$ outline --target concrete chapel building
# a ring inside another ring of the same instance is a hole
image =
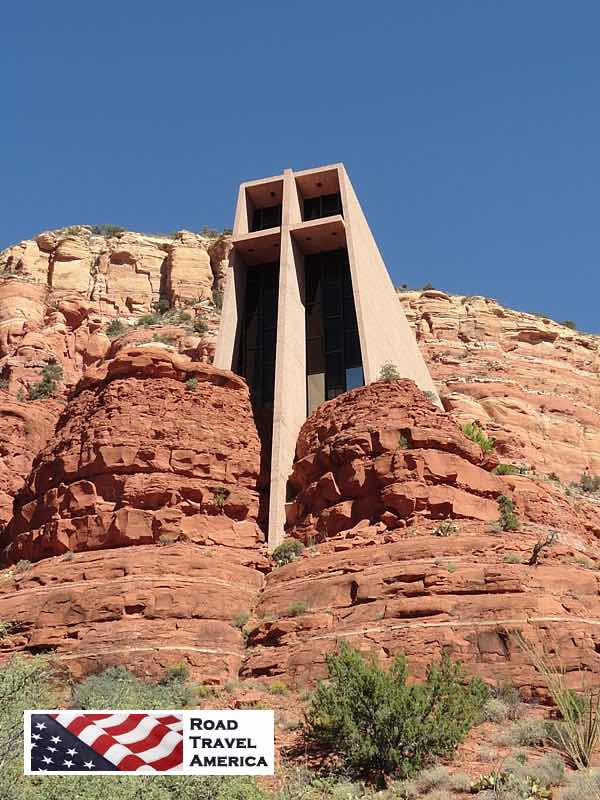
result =
[[[246,377],[257,419],[263,437],[270,442],[270,489],[268,531],[269,547],[277,546],[284,534],[287,480],[292,468],[298,431],[307,416],[321,403],[345,391],[377,380],[384,362],[393,362],[402,376],[414,380],[419,387],[438,395],[343,164],[338,164],[295,172],[287,168],[282,175],[243,183],[239,190],[233,233],[233,242],[214,364]]]

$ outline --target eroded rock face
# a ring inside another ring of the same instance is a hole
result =
[[[159,345],[120,350],[114,357],[88,369],[60,419],[51,444],[37,456],[31,475],[16,499],[13,519],[3,535],[4,557],[8,563],[24,559],[34,561],[61,553],[158,542],[163,536],[201,542],[207,536],[206,515],[210,513],[212,527],[260,539],[255,523],[259,509],[256,485],[259,469],[260,445],[252,417],[247,387],[241,378],[208,365],[198,364]]]
[[[264,579],[256,567],[266,568],[254,542],[214,533],[208,546],[179,543],[162,547],[134,546],[44,560],[22,572],[11,570],[0,572],[0,619],[12,623],[10,634],[1,640],[0,655],[14,652],[49,653],[60,664],[64,664],[75,678],[115,665],[124,665],[137,673],[158,677],[169,664],[184,662],[199,680],[214,683],[237,676],[244,648],[242,633],[231,621],[252,609]]]
[[[497,439],[497,453],[503,462],[529,465],[542,474],[556,473],[563,481],[578,480],[586,468],[593,474],[600,474],[600,337],[581,333],[543,317],[507,309],[489,298],[453,296],[437,291],[399,293],[400,300],[417,336],[422,352],[447,408],[460,423],[480,420],[488,433]]]
[[[321,405],[302,427],[297,444],[297,455],[289,485],[298,493],[288,509],[289,533],[306,541],[323,538],[350,529],[362,521],[372,523],[382,520],[389,529],[404,527],[421,518],[467,518],[491,521],[498,517],[497,499],[505,490],[502,481],[487,470],[495,464],[478,445],[468,440],[449,416],[439,411],[410,380],[386,382],[382,381],[352,391]]]
[[[598,666],[600,607],[597,565],[600,554],[600,505],[592,499],[567,493],[559,483],[518,476],[501,477],[489,472],[495,463],[409,381],[391,381],[357,389],[320,406],[301,429],[291,484],[298,493],[290,511],[290,533],[310,545],[300,559],[270,573],[255,614],[243,674],[250,676],[283,676],[297,686],[325,676],[325,656],[345,641],[387,663],[401,652],[408,656],[413,672],[423,678],[427,665],[445,650],[492,683],[513,682],[525,696],[545,696],[544,682],[517,643],[517,632],[557,653],[575,680],[584,670]],[[498,498],[502,495],[512,498],[521,524],[515,532],[500,529]],[[536,544],[547,539],[537,564],[529,564]]]
[[[326,675],[325,656],[345,641],[364,652],[372,653],[387,665],[399,653],[407,654],[413,674],[423,678],[428,664],[445,650],[492,684],[513,683],[525,697],[546,697],[545,684],[517,643],[516,633],[557,655],[575,686],[585,671],[600,668],[600,608],[598,574],[594,561],[583,567],[584,553],[597,559],[600,553],[595,540],[561,531],[559,542],[542,552],[539,566],[527,566],[534,545],[550,528],[526,522],[518,533],[493,533],[479,522],[459,520],[454,533],[446,537],[432,535],[433,524],[422,523],[402,531],[386,531],[382,525],[368,526],[337,536],[304,552],[303,558],[269,573],[251,631],[244,676],[281,676],[298,687]]]
[[[237,675],[245,644],[234,618],[251,613],[268,568],[263,535],[256,522],[260,500],[256,488],[260,466],[260,447],[245,382],[234,374],[195,362],[160,344],[117,348],[115,354],[87,370],[60,417],[54,437],[36,458],[29,478],[16,497],[13,518],[1,536],[4,563],[17,564],[0,572],[0,619],[10,622],[10,635],[1,643],[5,652],[50,652],[77,676],[114,664],[123,664],[145,674],[158,675],[167,664],[184,660],[199,679],[213,683]],[[24,560],[39,563],[23,568]]]
[[[58,296],[75,293],[92,304],[95,312],[102,315],[126,317],[150,311],[153,303],[162,298],[172,307],[185,307],[199,301],[210,299],[213,289],[222,290],[225,263],[231,246],[229,236],[215,238],[184,231],[168,236],[148,235],[125,231],[115,235],[95,235],[89,226],[74,226],[68,229],[42,233],[34,240],[27,240],[0,252],[0,272],[22,278],[48,287]]]

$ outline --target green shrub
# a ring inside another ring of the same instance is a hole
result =
[[[100,235],[107,238],[119,236],[127,230],[120,226],[110,224],[92,225],[92,233],[96,235]]]
[[[495,446],[495,438],[488,438],[476,421],[464,425],[462,430],[465,436],[472,441],[480,445],[484,452],[487,453],[491,452]]]
[[[194,377],[190,377],[192,378],[187,379],[185,383],[186,388],[188,392],[194,392],[197,390],[198,384],[198,379]]]
[[[302,542],[293,538],[289,538],[285,540],[273,550],[271,557],[278,567],[282,566],[293,561],[299,557],[305,548]]]
[[[6,378],[0,378],[0,389],[6,391],[8,390],[9,386],[9,380]]]
[[[247,612],[242,612],[232,619],[232,625],[237,628],[242,629],[246,625],[251,615]]]
[[[329,680],[319,683],[311,698],[306,716],[307,734],[314,741],[337,755],[347,769],[381,780],[384,775],[411,776],[432,758],[452,755],[474,723],[479,720],[489,692],[477,677],[468,682],[460,664],[452,662],[446,654],[437,662],[430,665],[425,683],[407,684],[407,661],[403,656],[397,657],[389,671],[382,670],[373,660],[365,660],[362,655],[343,642],[339,652],[326,657]]]
[[[582,490],[587,493],[593,493],[600,490],[600,475],[592,475],[586,472],[582,474],[580,480],[579,485]]]
[[[546,723],[542,720],[531,718],[527,718],[515,721],[507,730],[501,732],[498,738],[498,743],[505,745],[533,746],[543,744],[548,734],[548,729]]]
[[[152,341],[155,342],[164,344],[172,346],[175,341],[174,337],[166,334],[159,334],[155,333],[152,337]]]
[[[189,707],[193,702],[193,691],[187,680],[167,671],[159,684],[140,679],[124,667],[110,667],[103,671],[90,676],[74,688],[71,704],[71,708],[90,709],[164,709]]]
[[[297,601],[290,604],[285,612],[285,616],[292,617],[296,617],[302,615],[308,611],[308,604],[304,601]]]
[[[197,334],[203,335],[207,333],[209,329],[209,326],[203,315],[199,314],[195,318],[193,324],[193,329]]]
[[[572,330],[577,330],[577,326],[575,322],[571,320],[565,320],[560,323],[560,324]]]
[[[160,681],[160,685],[167,685],[174,682],[185,682],[189,679],[190,673],[188,665],[184,662],[177,662],[166,667],[163,676]]]
[[[483,717],[485,721],[497,723],[506,721],[509,717],[509,709],[507,703],[501,699],[496,697],[492,697],[487,700],[483,709]]]
[[[126,332],[129,328],[119,319],[113,319],[107,324],[106,329],[106,334],[110,339],[114,339],[120,336]]]
[[[380,369],[379,380],[390,381],[397,380],[401,378],[400,373],[396,365],[388,361],[383,363]]]
[[[136,323],[138,327],[147,327],[161,323],[161,318],[160,314],[156,313],[147,313],[142,315],[138,318]]]
[[[285,682],[276,680],[271,682],[268,686],[268,690],[270,694],[277,695],[285,695],[289,692],[288,687]]]
[[[42,380],[33,384],[29,384],[28,389],[28,399],[33,401],[35,400],[49,398],[55,394],[59,383],[63,380],[63,370],[61,366],[55,363],[47,363],[41,371]]]
[[[520,523],[517,515],[515,512],[514,502],[509,498],[503,495],[498,498],[498,504],[500,516],[499,522],[500,528],[504,531],[511,531],[519,529]]]
[[[212,489],[214,502],[216,507],[222,514],[226,501],[229,494],[229,490],[224,487],[219,487]]]
[[[15,566],[15,572],[24,572],[28,570],[32,566],[32,562],[26,559],[20,559]]]
[[[455,523],[450,519],[446,519],[441,522],[433,531],[433,535],[440,537],[447,537],[453,535],[457,530]]]
[[[401,449],[408,449],[410,445],[409,446],[409,442],[407,438],[404,434],[400,433],[398,436],[398,448]]]
[[[561,482],[560,478],[555,472],[551,472],[548,476],[548,479],[554,482],[558,482],[559,483]]]
[[[521,557],[516,553],[507,553],[504,557],[504,562],[507,563],[516,564],[521,563]]]
[[[527,474],[527,468],[511,464],[502,464],[502,463],[494,468],[493,472],[498,475],[507,475],[520,474],[522,475]]]
[[[9,636],[14,626],[14,623],[10,621],[0,621],[0,640],[1,640]]]
[[[74,558],[74,553],[69,550],[64,553],[63,560],[68,561],[72,561]]]

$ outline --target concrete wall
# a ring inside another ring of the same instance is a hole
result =
[[[365,384],[378,380],[382,365],[386,362],[392,362],[403,376],[412,379],[422,390],[433,392],[439,404],[436,388],[405,315],[390,277],[344,167],[340,165],[340,187],[342,198],[348,251],[361,346]]]

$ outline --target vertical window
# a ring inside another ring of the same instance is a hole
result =
[[[252,228],[252,232],[281,226],[282,207],[281,204],[268,207],[255,209],[253,213]]]
[[[317,405],[350,389],[364,384],[360,347],[348,260],[345,249],[306,257],[305,261],[306,275],[306,336],[308,413],[312,412]]]
[[[312,220],[335,215],[342,215],[342,206],[340,192],[328,195],[324,195],[304,200],[303,208],[304,212],[304,221]]]
[[[279,263],[271,263],[248,267],[244,309],[241,331],[239,373],[245,377],[249,385],[253,403],[259,407],[272,407],[274,392],[276,338],[277,332],[278,294]]]

